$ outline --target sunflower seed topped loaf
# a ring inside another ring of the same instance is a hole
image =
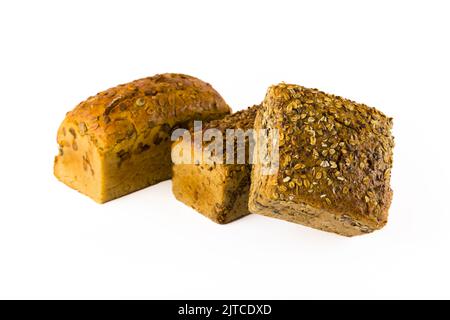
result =
[[[249,162],[250,132],[244,137],[245,157],[242,161],[238,161],[238,146],[237,139],[233,139],[234,163],[226,162],[226,141],[223,142],[223,157],[220,163],[216,162],[198,161],[194,163],[182,163],[178,164],[174,160],[172,183],[173,193],[178,200],[193,208],[215,222],[222,224],[230,222],[248,214],[248,198],[250,183],[251,166]],[[208,122],[202,128],[202,136],[210,129],[218,129],[225,139],[227,129],[242,129],[245,134],[248,129],[253,129],[254,121],[258,106],[254,106],[245,110],[237,112],[222,119]],[[210,145],[210,141],[203,141],[199,146],[192,141],[182,141],[174,142],[172,156],[173,158],[177,156],[177,148],[188,150],[192,152],[200,152]]]
[[[167,179],[171,178],[170,139],[172,130],[178,127],[189,127],[194,120],[207,120],[218,119],[230,113],[230,109],[223,99],[209,84],[191,76],[180,74],[160,74],[121,85],[99,93],[82,102],[67,114],[58,131],[57,140],[60,152],[55,158],[54,173],[57,178],[69,186],[87,195],[99,203],[105,202]]]
[[[279,134],[279,167],[275,175],[262,175],[261,170],[267,163],[255,163],[253,167],[249,206],[251,212],[278,218],[346,236],[365,234],[381,228],[387,223],[388,211],[392,197],[390,182],[394,142],[391,132],[393,121],[375,109],[340,97],[324,93],[318,90],[290,84],[279,84],[269,88],[262,106],[255,121],[255,130],[262,128],[277,129]]]

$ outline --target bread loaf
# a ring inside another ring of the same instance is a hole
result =
[[[313,89],[309,89],[296,85],[281,84],[270,87],[255,122],[255,130],[266,128],[279,131],[279,167],[274,175],[262,175],[260,171],[271,163],[255,163],[253,167],[249,206],[251,212],[282,219],[346,236],[365,234],[381,228],[386,224],[392,196],[390,181],[394,141],[391,134],[392,120],[374,108]]]
[[[245,151],[243,163],[239,164],[237,155],[238,149],[237,139],[232,141],[234,157],[233,163],[226,163],[226,140],[223,141],[223,157],[221,163],[204,161],[205,157],[196,163],[174,164],[172,181],[173,193],[178,200],[193,208],[215,222],[222,224],[230,222],[248,214],[248,198],[250,183],[251,166],[249,162],[249,135],[245,135]],[[254,106],[245,110],[237,112],[222,119],[212,121],[203,126],[202,135],[210,129],[218,129],[225,140],[227,129],[242,129],[244,134],[249,129],[253,129],[254,120],[258,106]],[[179,156],[174,152],[177,147],[181,150],[191,150],[192,154],[205,150],[210,142],[204,142],[197,146],[193,140],[189,141],[182,140],[173,144],[173,157]]]
[[[170,139],[172,130],[178,127],[189,127],[193,120],[209,120],[221,118],[230,113],[230,109],[223,99],[209,84],[190,76],[179,74],[160,74],[121,85],[102,92],[81,103],[67,114],[58,131],[57,138],[60,153],[55,158],[54,173],[57,178],[69,186],[87,195],[99,203],[105,202],[167,179],[171,178]]]

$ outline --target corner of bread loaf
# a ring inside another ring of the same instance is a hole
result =
[[[286,198],[280,199],[277,190],[276,175],[270,176],[264,176],[260,175],[260,165],[254,164],[253,169],[252,183],[251,185],[248,206],[250,212],[295,223],[316,229],[337,234],[343,236],[350,237],[367,234],[382,228],[386,224],[387,220],[378,221],[372,217],[363,216],[354,212],[342,212],[310,203],[305,199],[299,199],[297,198],[290,200]]]
[[[213,221],[219,223],[225,221],[219,217],[224,216],[226,208],[219,205],[217,205],[224,202],[226,175],[225,168],[220,165],[215,165],[212,171],[212,166],[205,164],[174,164],[172,168],[172,190],[177,200],[193,208]]]
[[[89,197],[98,203],[103,203],[109,200],[105,195],[103,182],[102,178],[103,174],[103,159],[96,148],[93,144],[89,136],[81,133],[76,123],[66,118],[61,125],[58,131],[57,139],[59,147],[59,153],[54,159],[54,166],[53,171],[56,178],[60,181],[68,186]]]

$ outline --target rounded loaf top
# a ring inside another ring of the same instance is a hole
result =
[[[75,107],[72,111],[68,112],[58,132],[58,141],[69,129],[71,134],[89,135],[91,139],[100,150],[105,151],[112,149],[123,141],[134,139],[136,141],[155,127],[160,126],[171,128],[181,123],[196,119],[215,119],[230,113],[230,108],[216,90],[209,84],[197,78],[183,74],[165,73],[137,80],[111,88],[87,99]]]
[[[287,199],[291,201],[297,199],[302,202],[317,208],[334,211],[345,219],[352,215],[367,218],[376,222],[371,225],[378,228],[386,223],[392,196],[390,181],[393,158],[394,138],[392,134],[393,119],[373,107],[334,95],[292,84],[282,83],[269,88],[263,103],[263,128],[269,122],[279,130],[279,162],[280,166],[277,178],[277,192],[274,193],[274,197],[281,200]]]

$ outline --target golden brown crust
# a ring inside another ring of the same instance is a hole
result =
[[[254,129],[269,127],[278,129],[280,133],[280,166],[276,177],[252,175],[251,207],[258,211],[256,203],[265,198],[271,202],[299,204],[333,214],[335,218],[360,229],[361,233],[370,232],[385,225],[392,196],[392,191],[389,186],[392,163],[392,152],[394,141],[391,135],[392,120],[374,108],[316,90],[289,84],[279,84],[269,89],[260,112],[261,120]],[[331,227],[330,231],[339,232]]]
[[[215,119],[230,113],[231,109],[212,86],[194,77],[182,74],[175,74],[167,73],[141,79],[106,90],[82,102],[67,114],[63,124],[60,129],[62,132],[65,122],[76,123],[77,132],[81,135],[87,134],[99,149],[104,152],[114,148],[122,142],[136,140],[138,136],[144,135],[156,126],[167,125],[172,127],[177,123],[181,123],[194,119]],[[59,131],[58,137],[63,134]]]
[[[57,139],[60,153],[55,159],[54,176],[71,187],[89,196],[98,202],[102,203],[170,178],[171,174],[170,147],[172,130],[178,127],[189,128],[194,120],[208,120],[221,118],[230,113],[230,109],[223,99],[209,84],[190,76],[179,74],[163,74],[138,80],[109,89],[89,98],[67,114],[58,131]]]

